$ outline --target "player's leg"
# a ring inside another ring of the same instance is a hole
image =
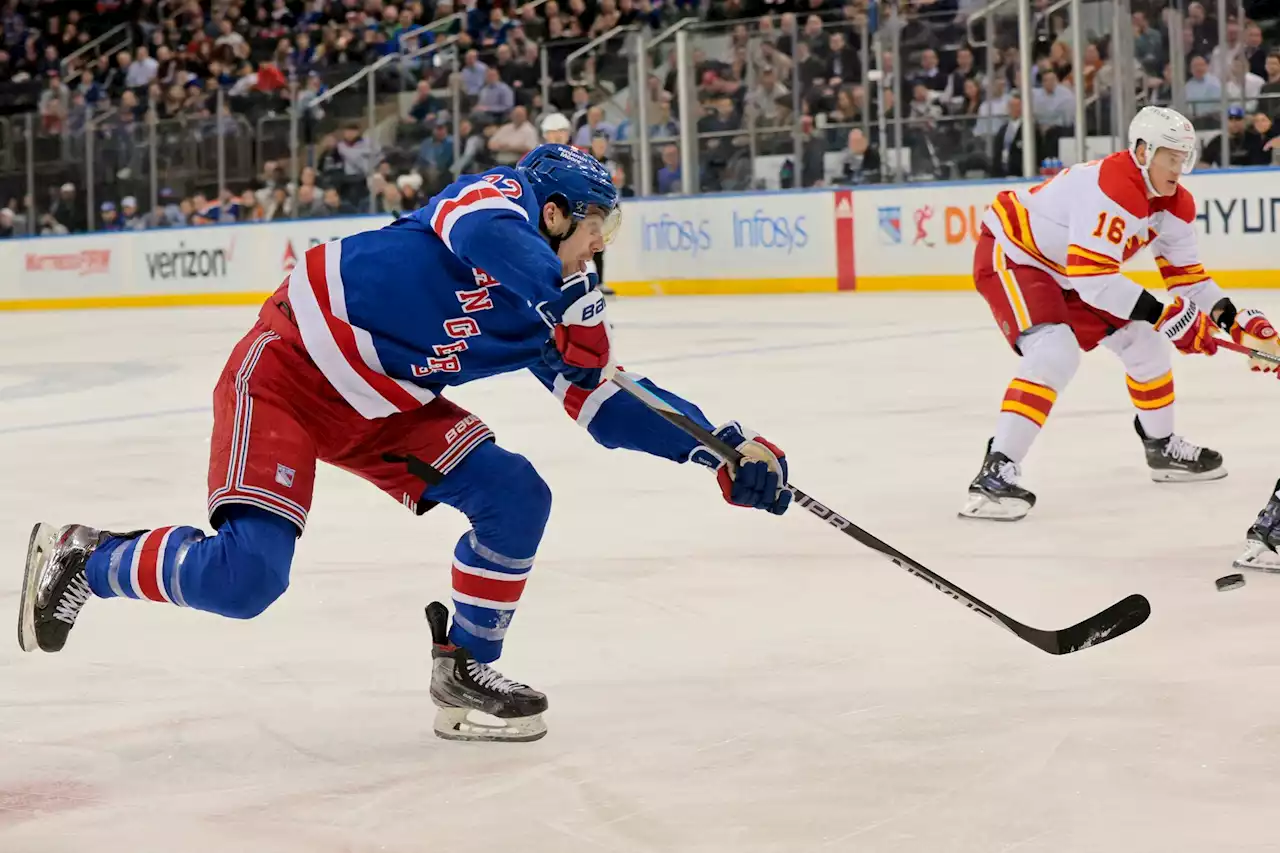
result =
[[[1244,568],[1275,572],[1280,572],[1280,555],[1276,552],[1280,544],[1280,481],[1276,481],[1265,505],[1247,532],[1245,550],[1233,563],[1234,568]]]
[[[207,537],[195,527],[169,526],[118,534],[79,525],[36,525],[29,545],[19,617],[19,640],[25,650],[59,651],[89,597],[123,597],[177,605],[237,618],[250,618],[260,613],[286,589],[295,540],[305,523],[314,475],[315,453],[306,429],[277,401],[272,382],[297,375],[277,337],[259,328],[249,334],[233,352],[214,392],[214,420],[210,464],[210,516],[218,535]]]
[[[1175,433],[1174,420],[1175,398],[1171,359],[1172,348],[1164,337],[1146,323],[1131,322],[1103,340],[1103,346],[1115,353],[1124,364],[1129,394],[1136,411],[1134,426],[1143,444],[1152,479],[1157,482],[1193,482],[1219,479],[1227,475],[1221,453],[1195,445]]]
[[[975,255],[975,286],[985,298],[1002,333],[1021,360],[1005,391],[993,436],[989,442],[981,469],[969,487],[969,498],[960,512],[961,517],[1010,521],[1023,518],[1035,503],[1035,495],[1018,485],[1021,464],[1046,421],[1059,393],[1066,388],[1080,364],[1080,345],[1069,323],[1069,316],[1061,288],[1049,275],[1037,269],[1008,263],[995,239],[984,233]]]
[[[472,525],[455,544],[451,569],[454,612],[452,628],[447,625],[448,610],[436,603],[427,610],[434,641],[432,698],[441,709],[436,721],[436,733],[445,738],[472,740],[533,740],[546,733],[540,716],[547,706],[545,694],[507,678],[488,665],[498,658],[530,572],[550,511],[551,491],[526,458],[495,445],[491,431],[477,418],[442,398],[417,411],[385,418],[361,443],[360,453],[326,460],[368,479],[419,514],[441,503],[463,512]],[[499,725],[479,724],[467,717],[474,710],[499,718]]]

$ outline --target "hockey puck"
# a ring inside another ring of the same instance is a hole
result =
[[[1224,576],[1216,579],[1215,584],[1218,591],[1228,591],[1244,586],[1246,582],[1243,575],[1238,573]]]

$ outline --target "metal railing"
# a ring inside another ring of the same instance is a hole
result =
[[[67,71],[73,62],[90,51],[100,51],[94,55],[101,55],[100,49],[102,45],[119,36],[123,35],[123,44],[119,44],[111,50],[118,50],[122,47],[131,49],[133,45],[133,36],[131,24],[119,24],[105,33],[82,46],[62,59],[59,66],[64,80],[67,75]]]
[[[621,25],[613,28],[590,41],[582,47],[568,55],[565,60],[565,79],[571,86],[584,86],[589,84],[584,78],[575,79],[572,72],[573,63],[580,57],[589,53],[599,46],[625,32],[639,31],[639,26],[634,25]]]

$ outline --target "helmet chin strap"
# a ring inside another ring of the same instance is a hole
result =
[[[1155,188],[1149,174],[1149,165],[1145,165],[1139,161],[1136,152],[1130,149],[1130,155],[1139,169],[1149,193],[1158,197],[1165,196]]]
[[[540,231],[548,241],[553,251],[558,253],[559,248],[562,242],[570,238],[576,230],[578,222],[571,217],[568,212],[563,206],[558,204],[558,206],[570,222],[570,227],[565,233],[559,236],[554,235],[546,228],[545,218],[540,217],[539,228]]]

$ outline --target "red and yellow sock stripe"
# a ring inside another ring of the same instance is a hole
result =
[[[1129,394],[1134,405],[1139,409],[1146,411],[1159,409],[1171,405],[1174,401],[1174,385],[1171,371],[1155,379],[1145,382],[1139,382],[1130,376],[1126,376]]]
[[[1010,384],[1002,401],[1001,411],[1021,415],[1042,428],[1058,395],[1052,388],[1020,378],[1016,378]]]

